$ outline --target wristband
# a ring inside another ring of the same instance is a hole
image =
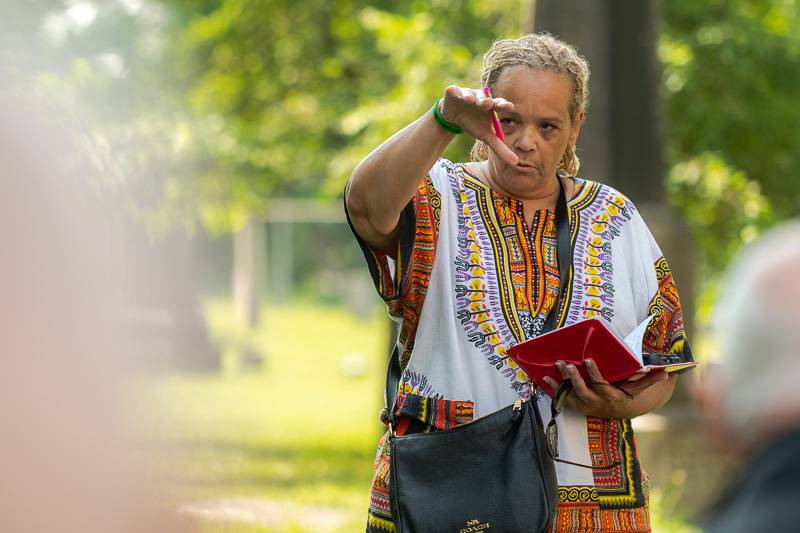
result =
[[[439,110],[439,102],[441,101],[441,97],[435,103],[432,109],[436,122],[443,128],[449,132],[455,134],[459,134],[463,133],[463,129],[449,122],[443,118]]]

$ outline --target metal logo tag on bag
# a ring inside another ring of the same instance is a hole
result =
[[[491,527],[489,522],[482,523],[477,519],[470,519],[466,524],[467,527],[460,529],[458,533],[475,533],[487,530]]]

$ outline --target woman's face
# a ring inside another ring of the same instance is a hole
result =
[[[511,165],[503,161],[490,150],[488,159],[490,179],[494,188],[509,196],[520,199],[533,199],[541,197],[545,192],[551,192],[550,184],[554,182],[557,167],[567,147],[576,143],[583,117],[582,111],[573,122],[570,116],[569,105],[572,95],[572,86],[568,77],[545,70],[535,70],[525,65],[520,65],[504,69],[494,86],[493,97],[501,97],[514,103],[514,111],[497,111],[506,139],[506,143],[518,156],[519,164]]]

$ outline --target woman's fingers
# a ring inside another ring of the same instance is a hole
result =
[[[503,98],[486,97],[481,90],[457,86],[459,85],[451,85],[445,88],[445,99],[449,98],[453,98],[473,103],[478,103],[488,109],[494,108],[498,110],[502,110],[506,111],[514,109],[514,104]]]
[[[590,404],[597,402],[600,398],[597,393],[589,388],[586,384],[577,368],[573,365],[559,361],[555,363],[562,375],[563,379],[568,379],[572,380],[573,389],[571,394],[577,395],[578,399],[585,403]]]
[[[547,387],[542,387],[549,396],[554,397],[559,385],[554,379],[548,376],[544,376],[543,379],[546,383]],[[546,390],[549,388],[551,390]]]
[[[631,396],[625,391],[620,390],[608,382],[602,375],[597,365],[593,359],[587,357],[585,364],[589,378],[589,385],[595,392],[608,401],[618,401],[623,398],[631,399]]]
[[[492,98],[495,109],[499,111],[513,111],[514,107],[514,104],[503,98]]]
[[[519,161],[518,157],[504,142],[499,139],[493,131],[492,132],[485,141],[492,151],[493,151],[505,162],[510,165],[516,165]]]
[[[594,361],[587,360],[586,366],[590,379],[588,383],[583,379],[576,366],[557,362],[556,364],[565,379],[572,379],[574,400],[567,404],[572,408],[576,408],[587,413],[602,412],[607,411],[610,407],[624,405],[633,399],[632,393],[625,389],[621,389],[607,382],[600,373]]]
[[[598,383],[602,382],[606,382],[601,373],[596,363],[590,357],[585,360],[586,367],[591,381]]]
[[[459,86],[455,85],[451,85],[446,87],[445,92],[445,98],[450,97],[459,97],[461,93],[461,89]]]
[[[519,157],[498,136],[494,129],[492,113],[497,110],[504,111],[513,110],[514,104],[502,98],[495,98],[484,96],[483,91],[452,85],[446,88],[444,101],[440,110],[443,117],[450,122],[462,128],[475,138],[485,142],[496,155],[508,165],[516,165],[519,161]]]
[[[480,90],[452,85],[446,88],[441,110],[444,118],[462,127],[470,125],[479,125],[481,131],[474,132],[476,138],[483,140],[483,133],[491,131],[491,117],[490,112],[494,110],[512,110],[514,107],[512,103],[502,98],[494,98],[485,96]]]
[[[476,101],[476,95],[473,90],[455,85],[450,85],[445,89],[445,93],[443,99],[442,112],[445,118],[461,115],[470,107],[474,105]]]
[[[472,104],[476,103],[478,96],[471,90],[466,88],[462,88],[462,99],[465,103]]]
[[[630,394],[635,395],[655,384],[669,379],[669,376],[667,372],[663,370],[652,372],[644,377],[635,381],[631,381],[620,383],[617,386]]]
[[[469,104],[477,105],[482,107],[486,105],[487,97],[480,91],[473,89],[461,87],[458,87],[460,94],[460,99],[466,103]],[[491,108],[491,99],[487,99],[489,100],[489,108]]]

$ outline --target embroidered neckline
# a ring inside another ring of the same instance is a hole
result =
[[[464,163],[458,163],[454,165],[456,171],[461,173],[464,178],[486,190],[491,191],[492,195],[502,200],[509,206],[514,205],[516,210],[516,203],[522,204],[521,200],[506,195],[492,188],[476,175],[468,169]],[[575,177],[570,177],[573,180],[574,186],[572,198],[567,201],[567,206],[571,207],[579,202],[585,194],[592,187],[587,187],[587,181],[581,178]],[[553,214],[554,210],[543,208],[536,211],[547,211]]]

